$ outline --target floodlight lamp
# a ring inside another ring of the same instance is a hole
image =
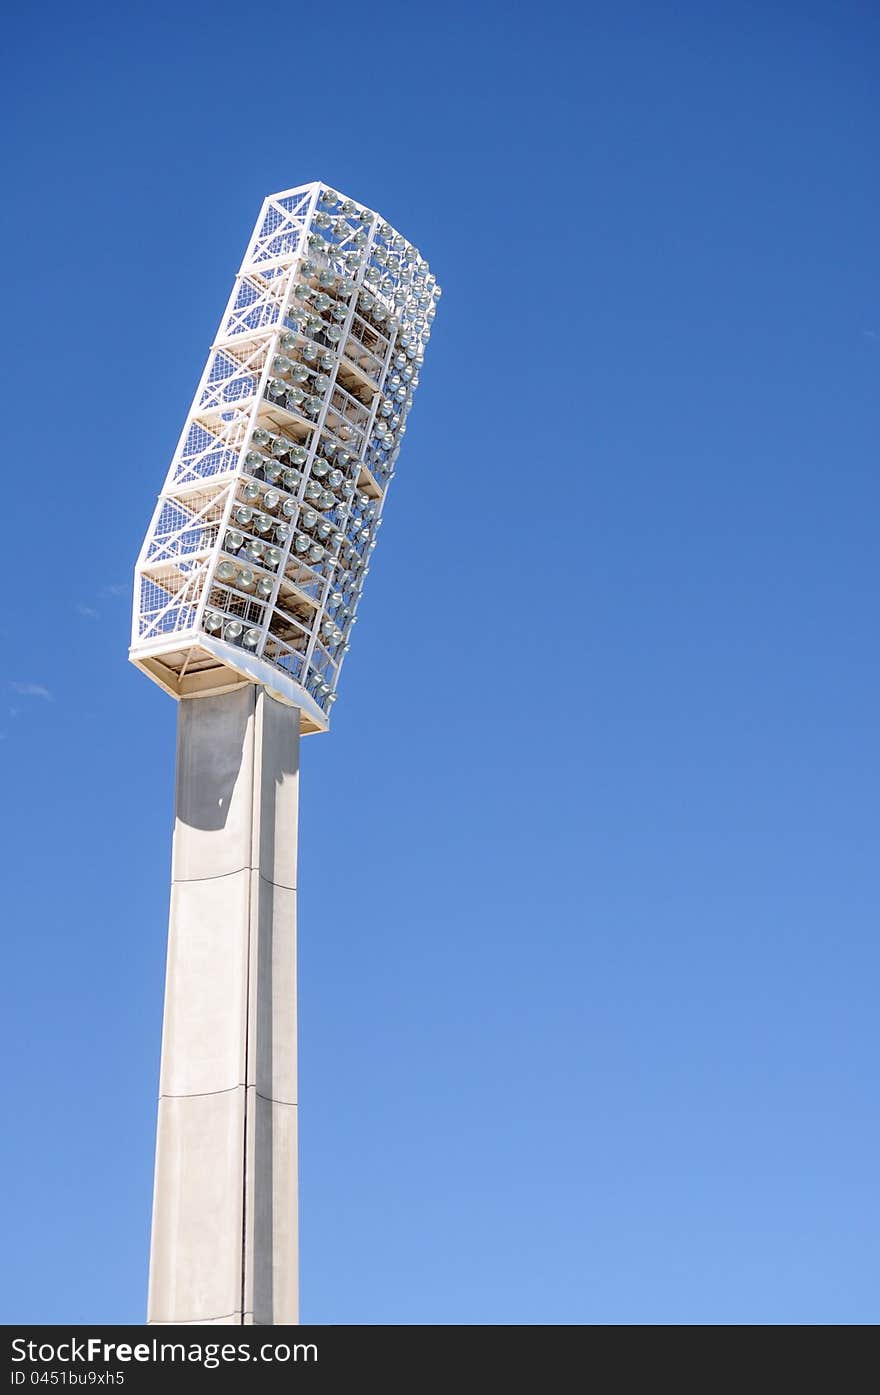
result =
[[[256,621],[256,602],[270,602],[288,551],[298,569],[307,561],[332,577],[329,604],[337,608],[350,583],[355,594],[367,571],[366,558],[375,543],[381,499],[364,501],[356,486],[363,469],[371,469],[383,493],[391,477],[440,288],[416,249],[373,211],[318,183],[272,197],[263,210],[173,463],[162,499],[191,513],[201,509],[193,525],[167,542],[156,521],[138,564],[139,587],[131,658],[177,696],[225,690],[244,677],[301,706],[303,730],[324,730],[336,680],[335,668],[324,677],[326,704],[306,694],[309,670],[295,667],[282,631],[268,644],[270,616]],[[255,596],[243,614],[230,617],[219,600],[205,606],[205,582]],[[325,613],[320,610],[307,622],[298,664],[303,662]],[[194,571],[186,556],[199,536],[209,565]],[[339,645],[341,637],[332,623],[320,632],[328,644]],[[212,637],[212,647],[199,651],[198,629]],[[242,583],[252,564],[257,573],[249,590]],[[169,600],[157,607],[156,589]],[[223,656],[224,644],[241,650]],[[200,505],[206,491],[211,513]],[[362,403],[349,404],[343,389]]]

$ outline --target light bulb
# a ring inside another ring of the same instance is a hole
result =
[[[310,480],[306,486],[304,493],[306,498],[312,502],[316,502],[321,496],[322,491],[320,486],[314,481]]]
[[[343,331],[340,326],[331,324],[326,328],[325,335],[328,341],[334,344],[338,344],[343,335]]]
[[[233,581],[236,574],[236,570],[233,564],[227,561],[221,561],[218,566],[216,572],[216,578],[222,583],[229,583]]]
[[[248,568],[241,568],[238,572],[236,582],[238,588],[245,591],[253,590],[255,585],[255,580],[254,573]]]
[[[261,634],[260,630],[256,628],[249,628],[244,634],[242,640],[242,645],[247,648],[251,649],[255,649],[259,642]]]
[[[273,359],[272,366],[273,371],[278,374],[283,375],[289,372],[291,367],[291,361],[286,355],[280,354]]]
[[[318,520],[318,514],[313,508],[307,508],[302,511],[301,522],[303,527],[309,529],[314,527]]]
[[[336,278],[334,272],[329,269],[324,269],[319,273],[318,278],[319,285],[326,289],[334,288]]]
[[[288,469],[283,472],[282,481],[285,489],[289,491],[295,491],[301,482],[302,477],[300,471],[293,469]],[[288,505],[291,501],[285,501],[282,505],[282,511],[286,512]]]
[[[250,560],[256,562],[262,562],[264,554],[264,544],[256,538],[248,541],[245,551]]]
[[[272,518],[269,515],[263,514],[255,516],[254,525],[255,531],[265,536],[271,532],[274,526]]]
[[[281,348],[285,350],[292,350],[296,348],[297,342],[297,334],[287,331],[280,336],[279,344]]]
[[[301,445],[298,444],[293,446],[290,452],[290,458],[295,464],[300,465],[304,464],[308,456],[308,451]]]
[[[230,529],[226,534],[224,545],[227,551],[236,552],[242,547],[244,540],[243,534],[236,529]]]
[[[275,537],[277,542],[283,545],[287,542],[291,535],[292,529],[290,523],[281,522],[276,525],[275,532]]]
[[[276,457],[282,457],[286,454],[290,447],[290,441],[285,435],[277,435],[272,442],[272,454]]]
[[[222,624],[221,616],[217,613],[212,611],[206,611],[204,618],[204,628],[210,633],[217,633],[221,630]]]
[[[270,597],[274,588],[274,583],[269,577],[262,577],[258,579],[256,586],[256,594],[265,600]]]
[[[303,364],[295,363],[292,367],[290,375],[295,382],[300,384],[308,380],[309,376],[308,370]]]
[[[310,545],[310,539],[302,534],[297,534],[295,538],[294,546],[297,553],[302,553],[307,552]]]
[[[254,445],[259,446],[269,445],[273,437],[273,433],[263,428],[256,428],[252,434],[252,440]]]
[[[233,517],[237,523],[246,528],[250,526],[253,516],[253,512],[250,508],[243,505],[238,505],[233,511]]]
[[[278,548],[273,546],[270,546],[265,549],[265,563],[267,567],[274,569],[280,565],[282,558],[282,554]]]
[[[314,563],[317,563],[321,561],[324,555],[324,548],[317,544],[313,544],[309,550],[309,560]]]
[[[335,496],[328,490],[324,490],[321,495],[318,502],[319,507],[323,510],[327,510],[334,507],[336,503]]]
[[[259,485],[252,481],[247,481],[242,485],[241,494],[243,499],[250,503],[257,501],[260,497],[260,490]]]
[[[253,474],[261,471],[265,463],[265,458],[259,451],[250,451],[246,454],[244,463],[249,472]]]
[[[267,491],[263,498],[263,507],[271,512],[278,508],[281,498],[280,493],[276,490],[272,489]]]
[[[243,627],[241,623],[234,620],[229,620],[223,628],[223,637],[232,642],[236,642],[240,637],[242,633]]]

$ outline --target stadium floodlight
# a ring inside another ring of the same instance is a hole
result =
[[[327,730],[391,479],[395,471],[440,289],[422,254],[377,213],[318,182],[271,195],[263,203],[136,564],[130,659],[179,702],[175,824],[147,1321],[158,1323],[287,1323],[298,1316],[295,948],[299,737]]]

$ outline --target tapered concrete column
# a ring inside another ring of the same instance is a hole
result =
[[[250,684],[221,695],[183,699],[179,705],[176,800],[148,1309],[150,1323],[280,1324],[298,1322],[296,1038],[296,909],[299,713]]]

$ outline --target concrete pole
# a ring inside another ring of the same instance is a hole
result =
[[[156,1156],[148,1313],[149,1323],[278,1324],[298,1322],[297,1224],[296,899],[299,714],[251,683],[219,695],[181,699],[179,706],[176,797],[171,898]]]

